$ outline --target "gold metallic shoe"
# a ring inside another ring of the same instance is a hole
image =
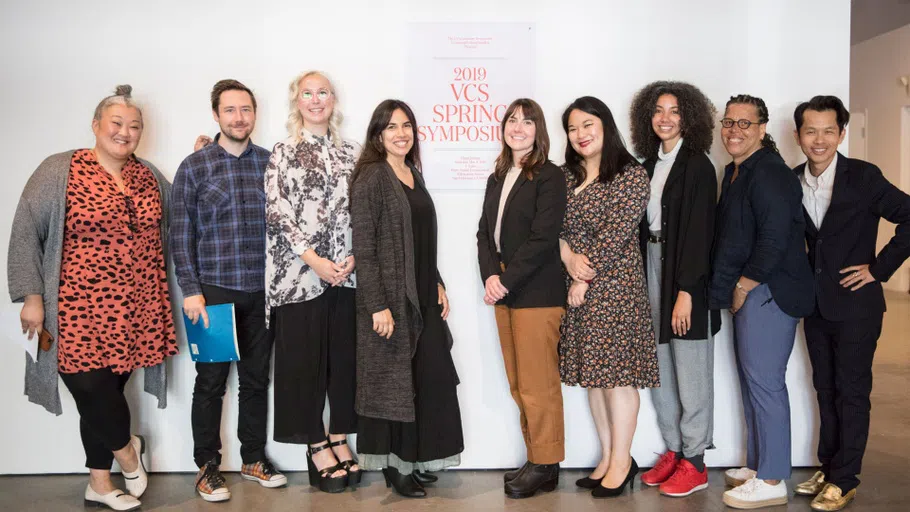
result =
[[[814,496],[819,494],[825,486],[825,476],[823,472],[817,471],[810,479],[797,485],[794,489],[795,494],[809,496]]]
[[[821,493],[814,498],[810,505],[813,510],[822,511],[838,511],[842,509],[855,498],[856,492],[856,488],[852,489],[844,495],[839,487],[828,482],[824,487]]]

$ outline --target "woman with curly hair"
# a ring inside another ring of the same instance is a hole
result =
[[[644,165],[650,178],[651,193],[645,217],[640,226],[640,246],[645,264],[653,325],[656,339],[661,386],[650,390],[666,450],[653,468],[642,475],[641,481],[648,486],[660,486],[660,493],[671,496],[685,496],[708,487],[703,451],[712,446],[713,426],[713,336],[720,328],[720,312],[708,310],[706,288],[710,275],[710,254],[713,238],[717,183],[715,169],[706,154],[712,145],[715,107],[698,88],[683,82],[658,81],[647,85],[636,94],[631,107],[632,142],[636,153],[645,159]]]

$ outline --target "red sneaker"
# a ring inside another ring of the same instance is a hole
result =
[[[659,486],[659,490],[661,494],[674,497],[682,497],[707,488],[708,486],[708,477],[706,468],[700,472],[687,460],[683,459],[677,463],[676,470],[670,478]]]
[[[642,474],[641,479],[642,483],[649,486],[656,486],[661,484],[669,479],[676,469],[677,463],[677,453],[673,451],[666,451],[659,459],[655,466],[648,471]]]

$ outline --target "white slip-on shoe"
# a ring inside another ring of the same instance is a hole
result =
[[[771,485],[756,477],[747,481],[742,485],[723,493],[723,502],[729,507],[740,509],[753,509],[781,505],[786,505],[788,501],[788,493],[785,482],[782,480],[776,485]]]
[[[128,511],[137,509],[141,506],[141,502],[133,496],[118,489],[104,495],[97,493],[89,484],[86,489],[85,494],[85,505],[89,506],[106,507],[118,511]]]
[[[132,435],[130,442],[137,455],[138,463],[137,469],[133,472],[121,471],[125,481],[126,488],[130,495],[139,498],[146,490],[148,483],[148,475],[142,457],[146,450],[146,443],[144,437],[139,435]]]
[[[753,478],[757,475],[756,471],[743,466],[742,468],[732,468],[725,471],[724,476],[726,485],[732,487],[740,486],[748,480]]]

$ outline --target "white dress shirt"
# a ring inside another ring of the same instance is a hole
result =
[[[662,195],[667,179],[683,142],[681,138],[669,153],[664,153],[662,149],[661,143],[658,148],[658,157],[650,183],[651,189],[650,196],[647,208],[647,215],[650,231],[655,232],[661,232],[662,212],[661,203]]]
[[[820,228],[831,202],[837,161],[838,157],[836,153],[828,167],[817,177],[810,172],[809,163],[806,164],[804,172],[800,179],[803,191],[803,205],[808,213],[816,228]]]
[[[521,171],[521,167],[512,167],[507,173],[505,177],[499,203],[496,224],[494,232],[494,239],[498,253],[501,252],[500,236],[501,230],[502,217],[507,199]]]

